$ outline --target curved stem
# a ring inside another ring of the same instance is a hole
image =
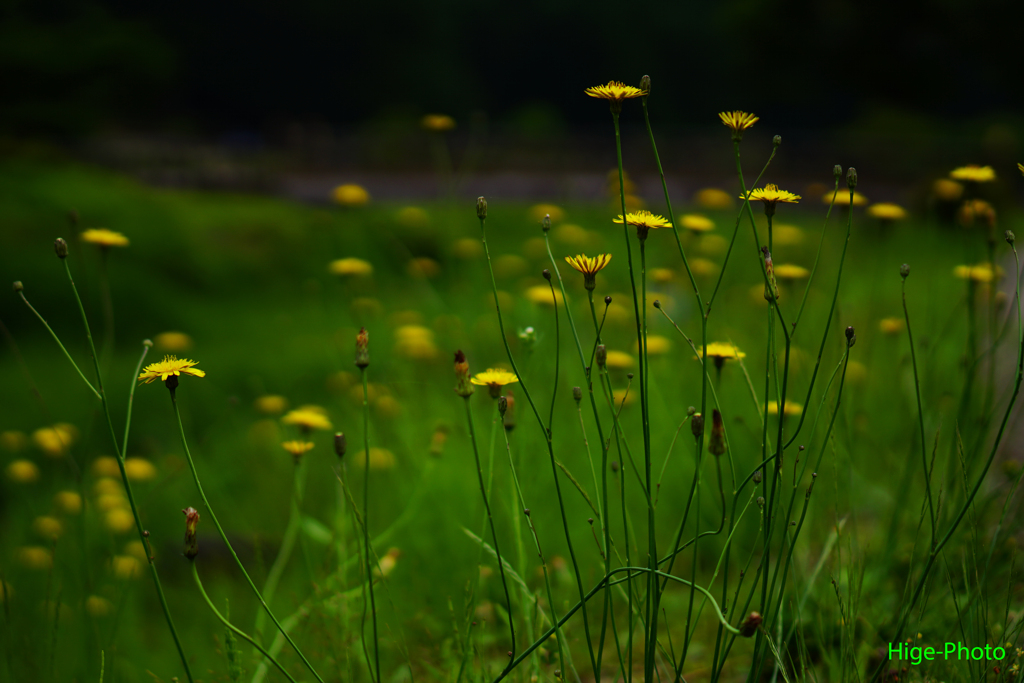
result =
[[[924,475],[930,519],[931,547],[935,545],[936,523],[936,518],[931,489],[931,479],[928,462],[924,427],[919,375],[916,360],[916,355],[905,292],[906,278],[903,278],[901,287],[902,303],[906,322],[911,354],[915,385],[915,393],[917,405],[919,432]]]
[[[365,559],[370,608],[373,629],[375,677],[376,683],[381,683],[380,672],[379,643],[372,568],[375,564],[371,562],[371,548],[368,527],[368,510],[370,467],[369,426],[368,383],[366,372],[366,366],[360,367],[363,387],[363,417],[364,439],[364,482],[363,515],[362,522],[364,534],[364,543]],[[365,615],[366,603],[364,599],[364,621]]]
[[[293,487],[289,517],[279,551],[269,572],[263,588],[263,595],[268,604],[272,602],[280,579],[289,560],[301,525],[301,518],[300,505],[301,501],[300,484],[301,475],[305,467],[305,460],[295,464],[293,471]],[[257,635],[261,635],[266,613],[260,610],[255,621],[254,631]]]
[[[81,378],[96,397],[102,399],[102,397],[99,392],[85,376],[62,343],[59,338],[39,312],[28,302],[22,291],[17,293],[27,307],[33,312],[46,329],[51,335],[59,347]]]

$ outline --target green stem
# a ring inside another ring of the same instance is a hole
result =
[[[41,315],[27,300],[22,291],[17,293],[27,307],[33,312],[46,329],[51,335],[61,350],[93,394],[102,400],[102,397],[99,392],[85,376],[82,371],[75,362],[56,334]]]
[[[932,495],[926,443],[923,419],[923,409],[921,397],[919,375],[916,360],[916,356],[905,291],[906,277],[902,281],[901,289],[902,301],[911,353],[915,385],[915,393],[917,405],[919,432],[924,476],[929,510],[931,539],[930,547],[934,547],[936,530],[936,518]]]
[[[305,461],[300,461],[293,467],[293,486],[289,518],[278,554],[267,576],[264,586],[263,595],[268,604],[272,602],[281,577],[293,550],[301,524],[300,504],[302,495],[300,489],[300,480],[305,468]],[[267,612],[259,611],[253,628],[256,635],[262,637],[262,631]]]
[[[368,526],[368,511],[370,466],[369,427],[368,384],[365,366],[360,366],[363,389],[363,421],[364,443],[364,488],[362,527],[363,525],[365,559],[370,608],[373,630],[375,678],[376,683],[381,683],[380,670],[378,630],[373,581],[371,554],[371,547]],[[364,599],[364,621],[365,615],[366,603]],[[368,668],[371,663],[367,661]]]

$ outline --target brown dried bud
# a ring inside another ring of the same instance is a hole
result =
[[[754,635],[762,623],[762,616],[757,612],[751,612],[745,620],[741,624],[739,628],[741,636],[749,638]]]
[[[599,344],[596,348],[595,356],[597,364],[599,368],[604,368],[606,364],[607,358],[607,350],[605,344]]]
[[[578,403],[582,400],[582,392],[581,387],[575,386],[572,390],[573,399]]]
[[[723,420],[719,409],[713,409],[713,421],[711,434],[709,444],[709,452],[716,456],[722,455],[726,449]]]
[[[356,356],[355,365],[361,369],[365,369],[369,364],[368,341],[368,333],[365,327],[362,327],[357,335],[356,346]]]
[[[487,215],[487,201],[483,196],[479,196],[476,202],[476,212],[479,219],[482,220],[486,219]]]
[[[190,560],[194,560],[198,553],[198,542],[196,533],[200,515],[198,511],[192,506],[182,510],[186,517],[186,529],[184,543],[184,555]]]
[[[848,348],[852,348],[856,342],[856,337],[855,330],[853,326],[848,326],[845,331],[845,334],[847,341]]]
[[[66,258],[68,254],[68,247],[66,241],[62,238],[57,238],[54,243],[55,252],[58,258],[62,259],[62,260]]]
[[[456,350],[454,358],[454,369],[457,380],[457,384],[454,390],[458,395],[467,398],[474,393],[475,389],[470,380],[470,369],[465,354],[460,350]]]
[[[505,408],[503,414],[503,426],[506,431],[511,431],[516,427],[515,412],[515,400],[512,392],[509,390],[505,396],[499,398],[499,410],[501,410],[501,402],[505,401]]]
[[[704,430],[704,417],[700,414],[695,414],[691,420],[691,429],[693,436],[697,439],[702,438]]]
[[[344,457],[347,450],[347,439],[343,432],[337,432],[334,437],[334,448],[336,455],[340,458]]]

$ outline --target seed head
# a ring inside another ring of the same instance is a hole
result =
[[[781,135],[776,134],[773,138],[773,147],[778,148],[781,144],[782,140]]]
[[[1005,238],[1006,242],[1012,246],[1015,241],[1015,237],[1014,233],[1010,230],[1005,230]]]
[[[347,449],[347,439],[343,432],[337,432],[334,437],[334,449],[336,454],[339,458],[343,458]]]
[[[364,369],[369,365],[368,342],[368,333],[365,327],[362,327],[357,335],[356,346],[356,358],[355,363],[360,369]]]
[[[479,219],[482,220],[486,219],[487,215],[487,203],[486,199],[482,196],[477,198],[476,207],[476,212]]]
[[[651,80],[649,75],[644,75],[641,79],[639,86],[645,97],[649,96],[651,87]]]
[[[184,543],[184,555],[191,561],[198,555],[198,542],[196,532],[200,516],[199,512],[192,506],[182,510],[186,517],[186,529]]]
[[[905,263],[900,266],[900,271],[901,278],[905,280],[909,276],[910,272],[910,265]]]
[[[661,304],[660,300],[656,299],[653,302],[653,306],[658,309],[660,310],[661,308]]]
[[[763,479],[763,474],[761,469],[758,469],[753,476],[753,482],[756,484],[760,484]]]
[[[66,241],[62,238],[57,238],[54,243],[54,246],[57,257],[63,260],[67,257],[68,253],[68,247]]]
[[[742,623],[739,628],[741,636],[749,638],[755,634],[762,621],[761,615],[757,612],[751,612],[748,616]]]
[[[475,389],[470,380],[470,369],[465,354],[460,350],[456,350],[454,357],[454,369],[457,380],[457,384],[454,390],[460,397],[467,398],[474,393]]]
[[[845,331],[845,334],[847,341],[848,348],[852,348],[856,342],[856,337],[855,330],[853,326],[848,326]]]
[[[582,397],[582,391],[580,386],[574,386],[572,390],[572,394],[574,399],[577,404],[581,401]]]
[[[847,185],[850,190],[854,190],[858,183],[858,178],[856,169],[854,167],[850,167],[847,172]]]
[[[24,287],[22,282],[20,281],[14,281],[13,284],[13,291],[17,293],[23,291]]]
[[[545,214],[542,220],[542,230],[546,233],[550,230],[551,226],[551,221],[550,214]]]

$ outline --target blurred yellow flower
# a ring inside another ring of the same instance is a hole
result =
[[[756,115],[737,110],[730,112],[721,112],[718,114],[723,124],[731,129],[735,135],[741,135],[743,131],[753,126],[759,119]]]
[[[1024,175],[1024,164],[1020,163],[1018,163],[1017,166],[1020,171],[1021,171],[1022,175]]]
[[[422,279],[432,278],[438,275],[441,269],[438,262],[428,257],[414,257],[407,263],[407,272],[410,277]]]
[[[129,242],[128,238],[123,234],[108,229],[100,228],[84,230],[80,235],[80,239],[85,242],[95,244],[103,248],[128,246]]]
[[[993,168],[989,166],[969,165],[957,168],[949,173],[951,179],[979,183],[996,181],[996,175]]]
[[[794,416],[799,415],[803,412],[803,408],[801,404],[788,400],[785,402],[784,413],[785,416]],[[769,415],[778,415],[779,411],[778,403],[775,401],[768,402],[767,411]]]
[[[647,352],[649,356],[656,355],[661,355],[666,353],[670,350],[672,345],[670,340],[664,336],[656,335],[649,335],[647,339]],[[639,354],[639,342],[634,342],[634,351]]]
[[[731,207],[733,203],[732,195],[718,188],[705,188],[698,191],[695,197],[696,203],[705,208],[710,209],[726,209]]]
[[[293,440],[282,443],[281,446],[298,461],[299,458],[314,447],[314,443],[303,441]]]
[[[628,369],[633,367],[635,363],[635,359],[629,354],[625,352],[616,350],[608,350],[606,363],[607,367],[615,369]]]
[[[975,265],[959,265],[955,267],[953,273],[956,278],[982,283],[988,283],[1003,276],[1002,268],[997,267],[994,272],[990,263],[980,263]]]
[[[371,470],[382,470],[393,469],[397,463],[394,455],[391,451],[384,448],[376,447],[369,448],[369,465]],[[362,450],[354,455],[351,461],[354,466],[362,468],[366,466],[366,451]]]
[[[578,225],[566,223],[559,226],[553,230],[552,234],[554,239],[565,244],[574,246],[583,247],[587,245],[591,240],[591,236],[585,229]]]
[[[99,479],[95,483],[93,487],[93,491],[97,496],[104,495],[112,495],[123,496],[124,490],[121,480],[113,477],[120,477],[119,469],[115,469],[112,474]],[[111,461],[115,458],[107,458]],[[117,467],[115,460],[114,467]]]
[[[39,516],[33,522],[32,527],[34,532],[39,536],[47,540],[52,540],[57,538],[63,533],[63,526],[59,519],[49,516]]]
[[[350,304],[353,312],[358,315],[363,316],[375,317],[381,315],[383,311],[383,305],[378,299],[370,297],[357,297],[352,299]]]
[[[802,197],[791,192],[779,189],[777,185],[768,183],[764,188],[756,188],[751,191],[749,197],[751,201],[761,201],[768,205],[774,205],[780,202],[785,203],[798,203]],[[745,195],[740,195],[738,199],[746,199]]]
[[[33,443],[46,455],[52,457],[61,457],[78,438],[78,430],[74,426],[66,423],[59,423],[50,427],[46,427],[35,430],[32,435]]]
[[[871,216],[884,222],[891,221],[902,220],[906,218],[907,214],[906,210],[897,204],[891,203],[877,203],[868,207],[867,212]]]
[[[613,401],[616,408],[617,409],[634,403],[637,395],[636,392],[625,388],[622,388],[613,390]]]
[[[398,354],[414,360],[431,360],[437,357],[438,350],[434,342],[434,332],[426,327],[418,325],[404,325],[395,330],[396,343],[395,350]]]
[[[694,276],[700,277],[704,277],[717,273],[719,268],[716,263],[708,259],[697,257],[689,260],[690,269]],[[649,299],[653,297],[649,296]]]
[[[124,554],[134,557],[141,562],[148,562],[147,552],[141,541],[137,540],[133,540],[126,543],[123,548]]]
[[[368,261],[353,257],[349,257],[332,261],[329,265],[329,270],[332,274],[343,277],[363,277],[371,275],[373,271],[373,266]]]
[[[610,80],[608,84],[591,87],[585,90],[585,94],[593,97],[608,100],[615,107],[621,107],[621,103],[626,99],[637,98],[646,94],[637,87],[628,86],[621,82]]]
[[[80,513],[82,508],[82,499],[78,492],[66,491],[60,491],[54,495],[54,507],[60,512],[70,515],[76,515]]]
[[[952,180],[941,178],[935,181],[932,188],[934,196],[941,201],[950,202],[956,202],[962,197],[964,189],[962,184]]]
[[[40,471],[37,465],[31,461],[23,459],[19,459],[9,463],[5,469],[5,474],[10,481],[23,484],[32,483],[38,480],[40,475]]]
[[[280,414],[288,407],[288,401],[284,396],[276,395],[265,395],[255,399],[254,406],[258,412],[269,415]]]
[[[85,608],[87,613],[94,618],[98,618],[108,616],[113,610],[113,604],[108,600],[102,597],[94,595],[89,595],[85,601]]]
[[[969,227],[973,225],[976,220],[980,221],[985,225],[994,226],[996,221],[996,213],[994,207],[989,203],[983,200],[977,199],[965,201],[957,212],[957,217],[960,223],[965,227]]]
[[[548,305],[563,304],[563,299],[561,292],[557,289],[553,290],[547,285],[536,285],[527,289],[525,293],[526,298],[534,303]]]
[[[552,204],[542,203],[531,207],[529,213],[531,219],[536,222],[541,222],[547,214],[550,218],[552,224],[557,224],[562,222],[565,217],[565,212],[561,207]]]
[[[374,575],[387,577],[394,569],[401,552],[398,548],[392,547],[387,552],[384,557],[380,558],[378,567],[374,567]]]
[[[49,549],[37,546],[24,546],[17,549],[16,555],[20,564],[29,569],[38,570],[48,570],[52,565],[52,555]]]
[[[868,373],[867,368],[864,364],[853,360],[847,362],[846,377],[846,381],[858,384],[862,383],[866,378]]]
[[[451,251],[458,258],[466,260],[471,260],[482,257],[485,254],[480,239],[461,238],[453,241]]]
[[[358,184],[343,184],[335,188],[332,192],[332,197],[336,203],[345,206],[359,206],[367,204],[370,200],[370,196],[367,190]]]
[[[773,246],[791,246],[799,244],[804,240],[804,232],[799,228],[795,226],[787,224],[773,224]]]
[[[650,275],[653,282],[660,284],[666,284],[674,280],[675,276],[675,271],[669,268],[655,268],[650,270]]]
[[[311,405],[307,405],[291,411],[284,416],[281,420],[283,424],[298,426],[302,431],[307,432],[314,430],[330,430],[333,426],[327,416],[326,412],[322,407]]]
[[[130,510],[122,508],[116,508],[106,512],[104,519],[104,523],[108,530],[115,533],[126,533],[135,527],[133,514]]]
[[[850,205],[850,192],[841,190],[835,196],[835,205],[840,206],[846,206]],[[858,206],[866,205],[869,201],[865,196],[858,192],[853,192],[853,205]],[[833,195],[829,192],[822,196],[823,203],[827,204],[831,204]]]
[[[414,206],[408,206],[399,210],[396,217],[399,223],[405,227],[412,228],[420,228],[427,227],[430,223],[430,219],[427,211],[422,208]]]
[[[702,253],[712,256],[722,256],[728,251],[729,245],[729,241],[721,235],[715,234],[706,234],[700,240],[697,246]]]
[[[398,400],[393,395],[383,395],[374,402],[374,408],[379,415],[386,418],[394,418],[401,414],[402,408]]]
[[[129,506],[127,499],[124,495],[119,492],[117,493],[105,493],[98,496],[95,502],[96,508],[103,512],[107,512],[118,509],[123,509]]]
[[[161,351],[172,352],[181,352],[189,350],[193,346],[193,341],[190,336],[184,333],[175,331],[168,331],[156,335],[153,339],[155,348]]]
[[[904,319],[895,317],[888,317],[880,320],[879,323],[879,327],[880,331],[888,335],[895,335],[900,333],[904,330],[905,323]]]
[[[690,231],[699,233],[709,231],[715,229],[715,223],[705,216],[698,214],[684,214],[680,220],[680,225]]]
[[[741,359],[746,357],[746,353],[741,351],[734,345],[729,343],[717,342],[707,343],[707,355],[710,357],[717,368],[721,368],[726,360],[735,359]],[[703,346],[699,346],[698,351],[702,358],[704,350]],[[695,360],[698,357],[694,356]]]
[[[99,456],[93,462],[91,468],[94,475],[100,477],[120,478],[121,474],[120,468],[116,459],[111,456]],[[99,487],[99,482],[96,483]]]
[[[424,129],[437,132],[441,132],[454,129],[456,125],[454,119],[448,115],[440,114],[427,114],[421,120],[421,125]]]
[[[149,481],[155,478],[157,474],[156,468],[150,461],[140,457],[131,457],[126,459],[124,465],[125,471],[130,481]]]
[[[177,377],[183,374],[199,377],[205,377],[205,372],[194,367],[199,362],[186,359],[178,359],[173,355],[166,355],[163,361],[147,365],[137,379],[148,384],[157,379],[166,382],[169,377]]]
[[[774,272],[777,278],[781,280],[790,281],[808,278],[811,272],[806,268],[793,264],[780,264],[774,266]]]
[[[111,570],[115,577],[119,579],[135,579],[141,577],[142,573],[142,562],[136,557],[129,555],[114,555],[111,560]]]
[[[497,278],[509,278],[518,276],[522,274],[528,269],[529,265],[527,261],[521,256],[514,254],[504,254],[494,259],[493,262],[494,273]]]
[[[10,430],[0,433],[0,445],[6,450],[13,452],[18,452],[24,449],[27,445],[28,441],[28,437],[22,432],[14,430]]]

